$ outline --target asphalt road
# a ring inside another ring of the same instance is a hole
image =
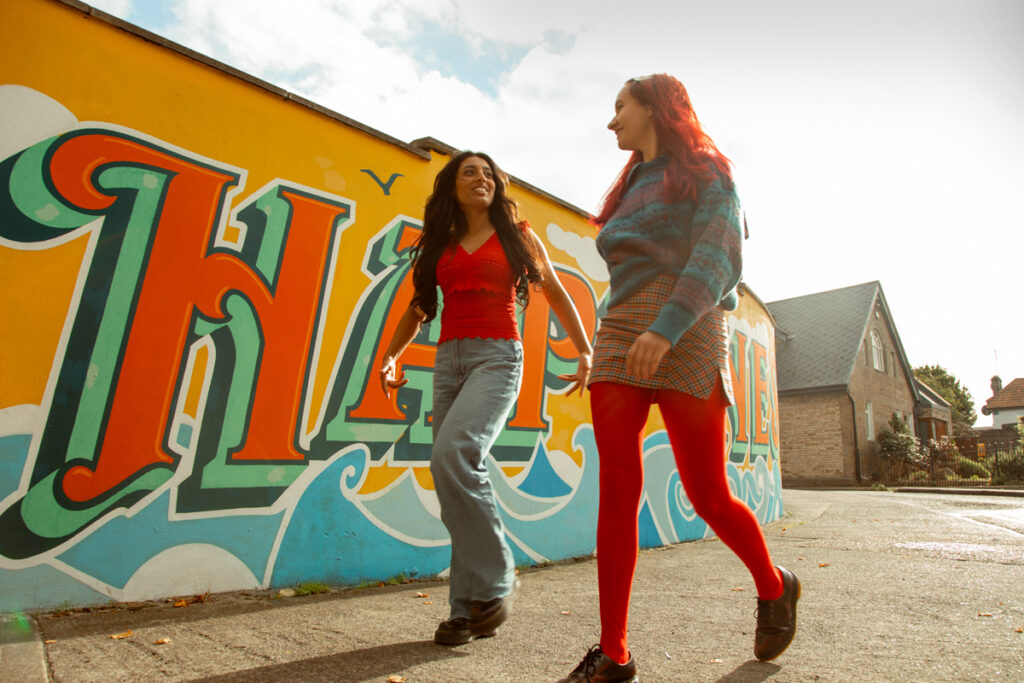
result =
[[[798,633],[792,646],[775,662],[759,663],[752,656],[755,598],[752,582],[744,567],[721,542],[713,539],[642,552],[633,597],[631,645],[643,681],[928,681],[1024,681],[1024,498],[869,491],[784,491],[785,517],[764,529],[775,561],[795,571],[803,584]],[[35,647],[41,658],[34,665],[53,681],[387,681],[393,676],[408,683],[468,681],[552,681],[567,673],[598,638],[596,564],[590,559],[521,572],[523,590],[512,618],[496,637],[451,649],[430,642],[435,625],[446,616],[447,585],[434,581],[281,599],[270,592],[223,593],[178,609],[165,602],[34,617],[41,639],[2,650],[0,680],[18,680],[17,660]]]

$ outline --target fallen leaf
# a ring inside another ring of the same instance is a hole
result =
[[[189,603],[188,602],[188,601],[184,599],[181,599],[174,602],[173,606],[177,608],[183,607],[187,607]]]
[[[161,645],[170,643],[170,639],[168,638],[161,638],[153,642],[156,645]]]
[[[994,614],[988,613],[986,613],[978,612],[978,616],[981,617],[992,617],[993,615]]]
[[[797,557],[798,561],[803,561],[807,558],[803,557]]]
[[[711,663],[722,663],[723,661],[723,660],[719,658],[716,658],[711,660]]]
[[[1024,627],[1020,627],[1015,630],[1016,633],[1024,633]]]
[[[417,592],[416,595],[417,598],[425,598],[429,597],[429,594],[424,593],[420,592]]]
[[[742,587],[735,587],[731,589],[733,590],[731,591],[738,592],[743,592],[746,590]]]
[[[121,633],[109,636],[110,639],[123,639],[131,637],[133,633],[131,629],[130,629]]]
[[[46,640],[45,639],[44,644],[52,644],[58,642],[55,640]]]
[[[406,683],[406,678],[401,676],[396,675],[392,675],[387,679],[387,683]]]
[[[296,593],[294,589],[288,588],[284,588],[279,591],[278,596],[286,598],[294,597]]]
[[[664,651],[665,656],[670,660],[672,659],[671,655],[666,651],[665,653]]]
[[[829,563],[825,562],[824,563],[821,562],[818,564],[819,568],[829,567]]]
[[[560,614],[563,615],[570,615],[572,614],[571,611],[561,611]]]
[[[426,605],[432,605],[433,603],[433,601],[424,601],[423,604]]]

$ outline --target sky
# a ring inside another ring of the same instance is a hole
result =
[[[911,366],[941,365],[960,380],[978,407],[978,427],[993,424],[979,409],[991,395],[990,379],[1024,377],[1024,309],[1021,294],[1024,230],[1020,204],[1024,181],[1024,3],[1015,0],[774,0],[632,0],[627,3],[539,0],[498,3],[484,0],[93,0],[92,5],[404,141],[430,136],[459,148],[489,152],[508,173],[592,213],[628,157],[606,128],[619,87],[632,76],[667,72],[684,82],[702,125],[732,162],[751,233],[744,247],[744,280],[765,303],[879,280]]]

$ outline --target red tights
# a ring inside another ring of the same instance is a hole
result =
[[[597,560],[601,623],[601,648],[605,654],[621,664],[628,661],[627,625],[630,596],[638,552],[638,516],[643,486],[642,439],[651,404],[659,403],[683,486],[695,511],[741,560],[753,576],[760,599],[775,600],[782,594],[782,580],[771,560],[760,525],[749,507],[731,493],[726,474],[725,416],[727,404],[720,383],[706,401],[678,391],[646,389],[608,382],[598,382],[590,386],[594,431],[600,459],[600,501],[597,531]]]

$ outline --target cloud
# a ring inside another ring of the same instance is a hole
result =
[[[602,282],[609,282],[609,276],[607,268],[596,247],[596,242],[594,238],[578,235],[572,232],[564,230],[554,223],[549,223],[546,230],[546,236],[551,245],[567,253],[575,259],[583,273],[592,280]]]
[[[96,8],[119,17],[126,17],[130,15],[134,4],[133,0],[94,0],[90,4]]]
[[[77,124],[77,119],[71,111],[45,94],[24,86],[7,84],[0,86],[0,120],[4,121],[0,129],[0,161],[38,142],[71,129]]]

